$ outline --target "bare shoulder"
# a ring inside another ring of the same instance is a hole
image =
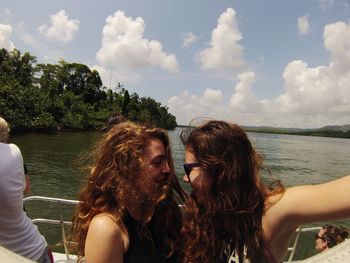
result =
[[[116,262],[122,262],[123,257],[128,249],[129,244],[129,240],[127,232],[123,223],[121,220],[117,220],[114,216],[108,213],[102,213],[97,215],[91,220],[88,231],[85,244],[85,255],[87,262],[110,262],[111,259],[120,259],[121,261],[114,260]]]
[[[126,245],[128,245],[128,235],[127,231],[125,227],[125,226],[121,220],[117,220],[112,214],[108,213],[102,213],[95,216],[90,223],[88,233],[91,232],[91,234],[97,235],[101,237],[103,237],[107,239],[112,239],[112,240],[116,238],[119,239],[121,238],[124,242],[122,243],[127,243]]]
[[[284,192],[275,194],[268,197],[265,203],[265,209],[262,221],[266,240],[279,240],[281,236],[283,240],[284,239],[289,239],[289,236],[295,232],[296,228],[302,223],[298,219],[302,218],[302,212],[300,212],[300,209],[304,209],[303,202],[306,203],[304,200],[306,198],[303,194],[309,190],[308,186],[298,186],[294,187],[286,188]],[[300,214],[300,218],[297,217],[296,214]]]
[[[101,230],[99,231],[104,231],[108,230],[110,232],[117,232],[120,230],[121,230],[119,225],[115,217],[109,213],[102,213],[93,217],[93,218],[90,223],[89,230],[92,229]]]
[[[287,201],[289,193],[289,189],[287,189],[281,193],[274,194],[268,197],[265,202],[265,209],[264,214],[262,219],[263,221],[263,225],[265,233],[265,238],[269,239],[272,235],[274,238],[278,232],[279,234],[281,229],[285,229],[286,223],[288,219],[289,210],[290,208]]]
[[[290,197],[290,193],[289,189],[286,189],[285,192],[272,195],[268,197],[265,203],[265,212],[262,219],[262,223],[264,232],[264,237],[270,248],[274,256],[278,261],[282,261],[284,255],[287,250],[290,240],[298,225],[298,224],[289,220],[289,211],[291,208],[288,204],[288,200]]]

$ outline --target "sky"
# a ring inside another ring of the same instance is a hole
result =
[[[92,0],[0,0],[0,48],[17,49],[23,53],[28,51],[37,58],[38,63],[56,63],[60,60],[85,64],[99,72],[105,87],[115,88],[118,81],[131,93],[135,92],[141,96],[151,97],[169,108],[169,112],[175,115],[178,124],[188,124],[195,118],[211,118],[231,121],[241,125],[301,128],[316,128],[328,125],[339,125],[350,124],[350,0],[293,0],[285,1],[259,0],[221,1],[207,0],[113,0],[96,1]]]

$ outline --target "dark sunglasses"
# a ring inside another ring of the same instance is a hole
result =
[[[193,168],[198,167],[200,167],[200,164],[198,163],[184,163],[183,165],[185,173],[187,176],[188,178]]]
[[[321,236],[317,234],[315,236],[316,241],[317,239],[321,239],[323,240],[325,239]]]
[[[331,224],[326,224],[321,228],[325,229],[329,228],[333,228],[335,227]]]

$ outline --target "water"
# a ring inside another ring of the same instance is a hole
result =
[[[270,134],[249,133],[249,137],[256,148],[265,158],[265,165],[272,173],[273,177],[281,179],[286,186],[305,184],[314,184],[324,182],[344,176],[350,172],[350,140],[346,139]],[[85,175],[77,161],[81,155],[90,150],[96,140],[102,135],[98,132],[87,132],[71,133],[67,132],[55,134],[30,134],[14,136],[11,140],[20,147],[26,164],[28,166],[31,184],[32,194],[46,196],[73,199],[77,199],[79,190],[84,180]],[[182,183],[183,170],[182,166],[184,149],[179,138],[181,128],[169,132],[172,146],[175,170],[184,188],[188,190],[188,186]],[[28,214],[32,217],[38,217],[55,218],[56,208],[50,205],[43,205],[39,202],[36,204],[27,206]],[[301,241],[296,258],[302,258],[316,253],[314,249],[314,233],[306,233],[301,236]],[[49,243],[54,244],[59,243],[60,239],[58,229],[43,225],[39,225],[40,231],[46,236]],[[65,219],[70,220],[73,212],[72,208],[66,208]],[[349,221],[334,222],[335,223],[350,226]],[[263,174],[263,178],[270,175]]]

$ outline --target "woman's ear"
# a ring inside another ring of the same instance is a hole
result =
[[[322,250],[324,250],[328,248],[328,242],[326,240],[322,239]]]

